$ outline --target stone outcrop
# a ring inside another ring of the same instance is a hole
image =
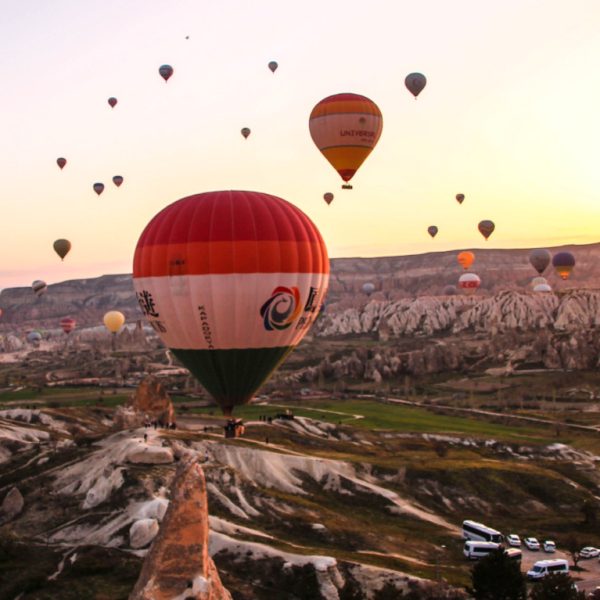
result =
[[[143,379],[127,404],[118,408],[114,417],[115,428],[124,429],[139,427],[145,423],[154,421],[166,425],[175,421],[175,415],[173,405],[167,392],[157,377],[150,375]]]
[[[222,584],[215,566],[208,553],[208,533],[209,533],[206,485],[202,470],[195,460],[189,459],[180,465],[172,489],[170,503],[161,525],[160,530],[144,562],[140,576],[130,596],[130,600],[171,600],[178,598],[189,600],[231,600],[231,596]]]
[[[24,498],[16,486],[11,488],[5,497],[0,508],[0,519],[9,521],[20,514],[24,507]]]

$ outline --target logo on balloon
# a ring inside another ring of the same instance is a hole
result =
[[[270,298],[263,304],[260,310],[260,314],[263,320],[266,331],[281,330],[287,329],[299,315],[301,311],[299,288],[295,286],[291,287],[278,286],[273,291]]]

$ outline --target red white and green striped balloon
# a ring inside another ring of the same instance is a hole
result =
[[[135,251],[133,273],[136,296],[141,309],[163,341],[214,397],[226,414],[231,414],[233,407],[248,402],[260,386],[301,340],[317,317],[327,290],[329,275],[329,263],[326,247],[317,228],[303,212],[283,199],[263,193],[239,191],[219,191],[186,197],[166,207],[153,218],[142,233]]]

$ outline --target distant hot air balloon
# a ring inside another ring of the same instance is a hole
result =
[[[443,295],[456,295],[457,293],[457,289],[455,285],[446,285],[443,290]]]
[[[125,322],[125,316],[119,311],[109,311],[104,315],[103,320],[105,326],[111,333],[116,334],[121,328]]]
[[[245,127],[241,129],[241,133],[244,138],[247,139],[249,136],[251,132],[250,128],[246,127]]]
[[[103,192],[104,188],[104,184],[99,182],[97,182],[93,184],[93,188],[95,192],[99,195]]]
[[[63,239],[57,239],[53,244],[54,249],[61,259],[62,261],[71,249],[71,244],[69,240]]]
[[[458,263],[466,270],[471,266],[475,259],[474,253],[470,251],[461,251],[457,256]]]
[[[41,340],[42,340],[42,336],[40,332],[36,330],[32,330],[34,331],[30,331],[27,335],[27,341],[32,344],[37,345],[38,345]]]
[[[167,64],[164,64],[159,67],[159,73],[163,79],[167,82],[174,72],[174,70],[172,66]]]
[[[365,282],[362,287],[362,291],[369,296],[375,291],[375,286],[374,284],[370,282]]]
[[[431,225],[433,226],[429,226],[427,230],[430,236],[433,238],[437,235],[438,231],[438,230],[437,226]]]
[[[541,283],[534,286],[533,291],[536,293],[550,293],[553,291],[552,290],[551,286],[546,283]]]
[[[328,205],[332,202],[334,198],[334,194],[330,192],[326,192],[323,197],[324,199]]]
[[[276,61],[272,61],[268,63],[268,67],[271,71],[274,74],[278,67],[278,63]]]
[[[314,143],[339,174],[345,183],[350,181],[358,169],[376,145],[382,131],[382,115],[376,104],[366,97],[351,93],[344,93],[327,97],[319,102],[312,110],[309,120],[310,133]],[[342,188],[349,189],[353,187],[346,183]]]
[[[225,414],[230,415],[234,407],[248,402],[260,386],[300,341],[316,318],[327,289],[329,274],[329,262],[325,245],[315,225],[298,208],[282,199],[263,193],[239,191],[220,191],[188,196],[166,207],[151,220],[139,239],[134,256],[133,279],[137,299],[141,309],[165,344],[198,379],[217,401]]]
[[[113,109],[115,105],[116,105],[118,101],[117,98],[113,97],[109,97],[111,98],[108,98],[108,103]]]
[[[63,169],[67,162],[66,158],[60,157],[56,159],[57,164],[61,170]]]
[[[537,285],[543,284],[547,284],[548,283],[546,279],[543,277],[534,277],[531,282],[531,286],[534,287]]]
[[[75,328],[76,324],[76,320],[72,318],[68,317],[67,317],[60,319],[60,325],[65,334],[68,334]]]
[[[478,225],[478,229],[485,239],[487,242],[487,240],[493,232],[495,228],[495,224],[490,220],[482,220]]]
[[[456,195],[456,199],[459,204],[462,204],[465,198],[465,195],[461,193],[457,194]]]
[[[35,280],[32,284],[32,289],[36,296],[40,297],[47,292],[47,285],[44,281],[40,280]]]
[[[427,81],[425,76],[420,73],[411,73],[405,77],[405,85],[407,88],[413,95],[416,99],[425,86]]]
[[[475,293],[480,286],[481,282],[479,276],[474,273],[465,273],[460,276],[458,281],[458,285],[466,294],[471,295]]]
[[[124,178],[123,177],[119,175],[115,175],[112,179],[113,183],[118,187],[120,187],[124,180]]]
[[[549,265],[552,259],[552,255],[548,250],[544,249],[535,249],[530,252],[529,260],[531,264],[537,272],[541,275]]]
[[[552,260],[552,264],[556,271],[563,280],[568,279],[572,270],[575,265],[575,259],[573,255],[569,252],[559,252],[553,256]]]

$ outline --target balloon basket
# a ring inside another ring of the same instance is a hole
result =
[[[343,189],[349,189],[349,190],[353,189],[353,186],[349,184],[345,184],[340,187]]]

